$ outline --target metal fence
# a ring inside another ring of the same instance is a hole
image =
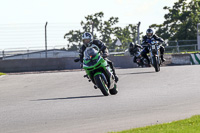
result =
[[[197,40],[179,40],[175,41],[168,41],[168,46],[164,48],[166,49],[166,53],[177,53],[186,52],[184,53],[191,52],[196,52],[194,53],[198,52],[198,48],[196,47],[198,47]]]
[[[18,48],[9,48],[2,50],[0,50],[0,59],[6,60],[15,59],[25,59],[42,58],[46,58],[46,54],[47,54],[47,58],[53,58],[70,57],[78,57],[79,55],[79,54],[78,50],[70,51],[72,50],[67,50],[67,47],[63,46],[55,46],[51,47],[48,47],[47,52],[44,47],[36,47],[22,48],[24,47]],[[125,49],[111,49],[110,48],[109,53],[114,55],[119,54],[124,54]]]
[[[47,52],[44,47],[37,47],[21,48],[9,48],[2,50],[0,50],[0,58],[4,60],[13,59],[22,59],[39,58],[46,58],[46,54],[47,54],[47,58],[53,58],[70,57],[77,57],[78,55],[78,51],[69,51],[65,49],[68,49],[64,46],[55,46],[51,47],[48,47]]]
[[[45,51],[45,48],[43,47],[38,47],[20,48],[9,48],[2,50],[0,48],[0,58],[3,59],[21,59],[38,58],[45,58],[45,52],[47,52],[47,58],[51,58],[70,57],[77,57],[78,55],[78,51],[70,51],[66,50],[67,48],[67,46],[62,45],[58,45],[56,46],[49,46],[47,51]],[[185,52],[183,53],[192,52],[199,52],[197,48],[197,40],[180,40],[176,41],[168,41],[168,43],[169,45],[165,47],[166,51],[165,53],[178,53]],[[115,49],[109,49],[111,55],[112,54],[120,54],[120,55],[125,53],[125,50],[127,53],[127,48],[125,49],[121,49],[118,47]]]
[[[166,46],[165,45],[166,53],[178,53],[187,52],[185,53],[190,52],[199,52],[198,49],[198,47],[197,40],[179,40],[175,41],[170,41],[166,42],[168,43],[168,46]],[[119,53],[126,51],[127,51],[129,44],[130,43],[127,43],[125,44],[126,48],[122,49],[121,49],[118,47],[114,49],[109,49],[110,52],[121,52]]]
[[[30,58],[30,54],[38,52],[37,53],[40,55],[39,58],[44,58],[43,55],[45,48],[46,47],[29,47],[32,46],[41,46],[45,44],[44,28],[45,24],[39,23],[31,24],[8,24],[0,25],[0,42],[1,46],[0,53],[0,59],[2,58],[4,59],[8,57],[15,56],[24,55],[23,58]],[[57,58],[65,56],[69,56],[70,55],[66,53],[71,53],[65,49],[68,49],[69,48],[67,40],[63,38],[65,33],[73,29],[73,30],[77,30],[81,28],[80,24],[78,22],[77,24],[71,23],[51,23],[47,25],[48,29],[48,42],[48,50],[55,50],[53,51],[55,52],[48,52],[47,58]],[[166,47],[166,53],[170,53],[191,52],[197,52],[197,40],[179,40],[177,41],[169,41],[169,46]],[[123,54],[128,48],[129,44],[128,42],[124,44],[123,45],[123,49],[117,46],[114,46],[114,48],[109,50],[111,54]],[[64,49],[65,51],[65,54],[59,54],[55,51],[56,49]],[[8,46],[16,47],[21,46],[23,46],[20,48],[10,48],[2,49]],[[71,55],[73,56],[77,56],[76,51],[73,52],[76,53]]]

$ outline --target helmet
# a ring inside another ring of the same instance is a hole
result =
[[[132,41],[129,45],[130,50],[131,49],[134,49],[135,47],[135,45]]]
[[[154,34],[153,30],[149,28],[148,30],[147,28],[146,34],[148,38],[151,38]]]
[[[88,47],[88,46],[92,45],[89,43],[92,42],[93,38],[92,34],[88,32],[85,32],[82,36],[82,38],[84,45]]]

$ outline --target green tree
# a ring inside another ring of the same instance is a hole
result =
[[[82,32],[79,30],[74,30],[76,31],[72,30],[70,31],[64,35],[64,39],[68,39],[66,40],[70,43],[69,44],[73,45],[71,44],[79,46],[81,45],[82,37],[83,32]]]
[[[172,8],[170,7],[166,7],[166,6],[162,9],[167,10],[168,10],[168,13],[164,15],[165,20],[162,24],[156,25],[158,24],[153,24],[149,27],[157,29],[156,30],[156,34],[157,34],[163,38],[165,39],[176,40],[185,40],[196,39],[197,35],[197,23],[199,23],[200,21],[200,1],[198,0],[191,0],[191,2],[187,3],[186,1],[188,0],[180,0],[177,2],[175,2]]]
[[[126,49],[128,47],[128,43],[131,42],[133,42],[136,36],[137,32],[136,25],[129,24],[129,25],[123,28],[119,27],[116,27],[114,30],[114,34],[122,43],[121,49],[122,47],[122,49]]]
[[[81,45],[82,41],[82,34],[85,32],[89,32],[93,33],[95,31],[99,32],[100,30],[101,32],[102,22],[102,18],[104,14],[102,12],[98,12],[100,13],[97,13],[93,15],[89,15],[85,17],[86,21],[87,22],[81,21],[82,30],[72,30],[67,33],[64,35],[64,39],[68,39],[66,40],[68,41],[70,45],[77,45],[79,47]],[[97,35],[95,34],[93,34],[93,35],[95,39]]]
[[[115,49],[116,47],[115,43],[114,42],[119,38],[123,45],[122,44],[121,48],[126,48],[128,42],[132,42],[133,39],[136,35],[136,26],[131,24],[125,27],[125,28],[118,27],[115,25],[119,22],[119,18],[117,17],[110,17],[107,21],[103,21],[104,13],[102,12],[98,12],[100,13],[95,13],[94,15],[90,15],[86,16],[84,21],[81,21],[82,30],[75,30],[77,31],[72,30],[65,34],[64,36],[70,44],[74,44],[78,46],[79,45],[80,47],[81,42],[81,38],[83,33],[86,32],[90,32],[93,34],[94,38],[95,39],[99,39],[106,43],[109,49]]]
[[[101,31],[103,26],[102,23],[102,18],[104,17],[104,13],[102,12],[98,12],[100,13],[96,13],[93,15],[89,15],[84,18],[86,19],[84,23],[84,21],[81,21],[81,25],[84,32],[91,32],[93,35],[95,39],[97,37],[97,33]]]
[[[119,18],[115,17],[111,17],[108,21],[104,21],[102,24],[100,33],[100,37],[102,41],[108,44],[111,44],[113,41],[114,40],[110,37],[113,35],[114,25],[118,23],[119,22]]]

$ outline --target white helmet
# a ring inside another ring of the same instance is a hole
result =
[[[89,46],[89,43],[93,41],[93,35],[91,33],[87,32],[86,32],[82,35],[82,38],[84,45]],[[84,41],[85,40],[87,41]]]

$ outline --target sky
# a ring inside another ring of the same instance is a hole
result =
[[[168,6],[172,7],[174,2],[179,0],[0,0],[1,4],[0,5],[0,49],[11,48],[40,46],[43,47],[44,43],[44,25],[48,20],[48,26],[49,30],[52,29],[51,33],[48,32],[48,38],[49,46],[62,45],[66,45],[67,41],[63,39],[63,34],[70,30],[75,30],[80,28],[80,21],[85,19],[83,18],[88,15],[94,14],[101,11],[104,12],[104,19],[106,20],[112,16],[119,17],[119,25],[124,26],[130,24],[135,24],[141,21],[141,32],[145,32],[149,25],[154,24],[161,24],[164,20],[164,15],[168,12],[162,9],[164,6]]]

